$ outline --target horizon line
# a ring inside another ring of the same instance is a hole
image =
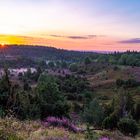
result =
[[[112,53],[116,53],[114,52],[119,53],[124,53],[129,51],[130,52],[136,52],[140,53],[140,51],[132,50],[127,50],[121,51],[115,50],[117,51],[105,50],[74,50],[70,49],[72,50],[68,49],[60,48],[52,46],[46,45],[32,44],[0,44],[0,49],[5,48],[9,46],[9,47],[12,46],[19,46],[19,47],[23,46],[38,47],[45,47],[52,48],[60,50],[70,51],[81,52],[86,52],[93,53],[91,52],[98,53],[107,54]]]

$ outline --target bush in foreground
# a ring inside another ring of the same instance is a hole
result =
[[[138,128],[135,120],[128,118],[124,118],[120,119],[120,121],[118,123],[118,127],[121,132],[126,135],[129,135],[130,134],[134,136],[138,133]]]

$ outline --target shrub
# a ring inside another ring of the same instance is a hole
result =
[[[139,121],[140,119],[140,103],[136,103],[134,106],[133,110],[132,111],[133,118],[137,121]]]
[[[16,98],[16,102],[14,106],[13,111],[17,116],[18,118],[23,119],[36,119],[40,118],[40,107],[38,103],[38,98],[36,97],[39,97],[35,94],[33,95],[32,93],[25,91],[21,91],[17,93]]]
[[[112,129],[117,127],[118,118],[114,112],[113,114],[112,114],[104,119],[103,123],[102,124],[103,128],[108,129]]]
[[[139,85],[139,84],[136,80],[132,79],[127,79],[129,80],[125,81],[125,86],[128,87],[135,87]]]
[[[43,119],[47,117],[48,116],[58,116],[56,117],[68,116],[70,106],[69,105],[67,101],[63,95],[60,91],[57,82],[56,84],[56,79],[53,77],[49,75],[45,75],[45,74],[40,76],[39,81],[37,86],[37,90],[39,97],[38,96],[39,102],[39,103],[41,110],[41,118]]]
[[[90,104],[86,106],[83,113],[82,112],[82,117],[84,121],[88,123],[93,125],[93,124],[97,126],[99,126],[102,122],[104,118],[104,113],[102,107],[101,107],[96,99],[95,99],[89,103]]]
[[[130,134],[134,136],[138,133],[138,128],[135,120],[128,118],[124,118],[120,119],[120,121],[118,123],[118,127],[121,132],[126,135],[129,135]]]
[[[0,109],[0,117],[4,117],[5,116],[5,112],[3,108],[1,106]]]

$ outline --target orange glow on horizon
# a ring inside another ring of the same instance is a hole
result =
[[[10,35],[0,35],[0,47],[2,48],[6,46],[6,45],[13,44],[22,45],[20,44],[27,45],[37,45],[50,46],[62,49],[72,50],[95,51],[95,50],[102,51],[119,51],[134,50],[134,46],[133,48],[132,44],[125,44],[117,43],[117,42],[119,39],[111,37],[101,37],[99,36],[88,39],[80,38],[82,39],[78,38],[79,39],[72,37],[74,38],[60,36],[52,37],[54,36],[49,36],[44,38],[38,37],[33,37]],[[140,44],[135,44],[135,50],[140,51]]]

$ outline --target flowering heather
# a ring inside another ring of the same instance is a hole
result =
[[[73,112],[70,114],[70,118],[72,118],[72,122],[75,124],[79,123],[80,119],[79,115],[77,113]]]
[[[77,127],[71,122],[69,122],[71,121],[66,118],[62,118],[62,119],[55,117],[48,117],[44,122],[43,124],[46,126],[54,126],[67,128],[69,130],[75,132],[79,132],[81,129]]]

